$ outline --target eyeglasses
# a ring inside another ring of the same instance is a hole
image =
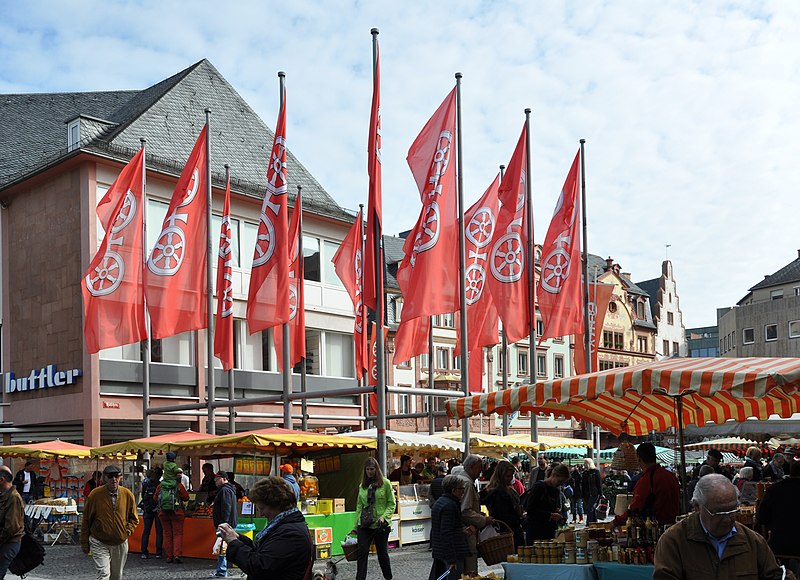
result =
[[[710,516],[720,518],[733,517],[740,513],[741,507],[737,505],[735,509],[727,511],[722,511],[712,512],[703,505],[703,508]]]

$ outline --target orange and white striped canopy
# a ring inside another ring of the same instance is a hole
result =
[[[719,358],[687,359],[683,358],[660,361],[528,385],[488,394],[446,401],[449,416],[462,418],[480,414],[526,411],[551,413],[584,419],[601,425],[615,433],[626,432],[633,435],[645,434],[651,430],[662,431],[677,424],[675,397],[681,396],[683,400],[683,424],[702,425],[709,421],[720,423],[730,419],[741,421],[751,417],[766,418],[771,414],[787,417],[800,410],[800,358]]]

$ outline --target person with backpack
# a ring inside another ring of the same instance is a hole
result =
[[[155,522],[155,527],[156,543],[155,558],[160,559],[162,554],[163,538],[163,528],[160,520],[158,516],[158,511],[156,491],[158,487],[162,474],[161,468],[156,467],[147,471],[147,476],[144,480],[142,486],[142,497],[141,504],[144,526],[141,541],[141,559],[149,559],[149,544],[150,532]]]
[[[216,530],[223,522],[235,529],[237,525],[238,515],[238,510],[236,490],[234,486],[229,480],[227,472],[223,470],[216,472],[215,482],[217,493],[213,504],[212,513],[213,523]],[[226,557],[221,548],[217,560],[217,567],[213,576],[223,578],[227,576],[227,564]]]
[[[154,496],[157,500],[158,515],[163,529],[163,542],[166,555],[166,562],[178,564],[182,563],[183,528],[185,516],[184,502],[189,499],[189,494],[180,481],[168,481],[164,480],[157,487]],[[177,468],[177,475],[182,474],[182,468]]]
[[[4,578],[9,566],[19,552],[24,532],[24,507],[22,498],[12,483],[14,477],[10,469],[6,466],[0,466],[0,580]]]

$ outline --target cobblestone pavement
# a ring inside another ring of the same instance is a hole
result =
[[[52,547],[46,547],[45,563],[27,576],[27,580],[91,580],[95,578],[93,562],[89,556],[84,555],[79,546],[57,545]],[[182,564],[168,564],[162,559],[154,559],[142,560],[139,554],[130,553],[123,578],[149,580],[208,578],[215,568],[214,560],[184,559]],[[432,561],[428,543],[396,549],[389,552],[395,580],[427,580]],[[343,560],[339,564],[339,574],[336,580],[354,580],[356,572],[356,563]],[[383,580],[376,556],[370,555],[367,580]],[[498,565],[490,567],[480,564],[480,572],[484,574],[493,571],[502,577],[502,567]],[[314,569],[324,570],[325,561],[318,561]],[[7,578],[18,578],[8,573]]]

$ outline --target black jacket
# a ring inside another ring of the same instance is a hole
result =
[[[461,518],[461,504],[453,495],[445,493],[437,500],[431,511],[431,546],[433,558],[443,561],[449,565],[461,560],[470,554],[466,536]]]
[[[235,528],[237,524],[238,515],[236,491],[233,485],[229,482],[218,488],[212,508],[213,525],[216,527],[223,523],[227,523]]]
[[[439,499],[443,493],[442,483],[445,475],[437,475],[437,477],[432,480],[429,487],[429,495],[431,506]]]
[[[584,471],[582,475],[582,495],[583,499],[596,498],[602,494],[602,479],[598,470],[596,469]]]
[[[302,514],[298,511],[286,517],[265,537],[255,543],[242,535],[228,544],[227,557],[247,574],[248,580],[304,580],[310,576],[314,553],[314,549],[306,523]]]
[[[551,514],[563,511],[560,498],[561,494],[560,488],[550,486],[543,482],[537,482],[527,494],[524,506],[527,512],[527,523],[526,530],[528,543],[534,540],[551,540],[555,538],[558,522],[551,520]]]
[[[578,470],[573,468],[570,478],[570,482],[569,482],[573,489],[573,497],[577,499],[579,498],[583,498],[582,473]]]
[[[775,554],[785,555],[800,558],[800,543],[797,538],[800,530],[800,479],[790,477],[771,486],[767,489],[761,502],[756,518],[758,523],[766,525],[770,531],[769,545]]]

